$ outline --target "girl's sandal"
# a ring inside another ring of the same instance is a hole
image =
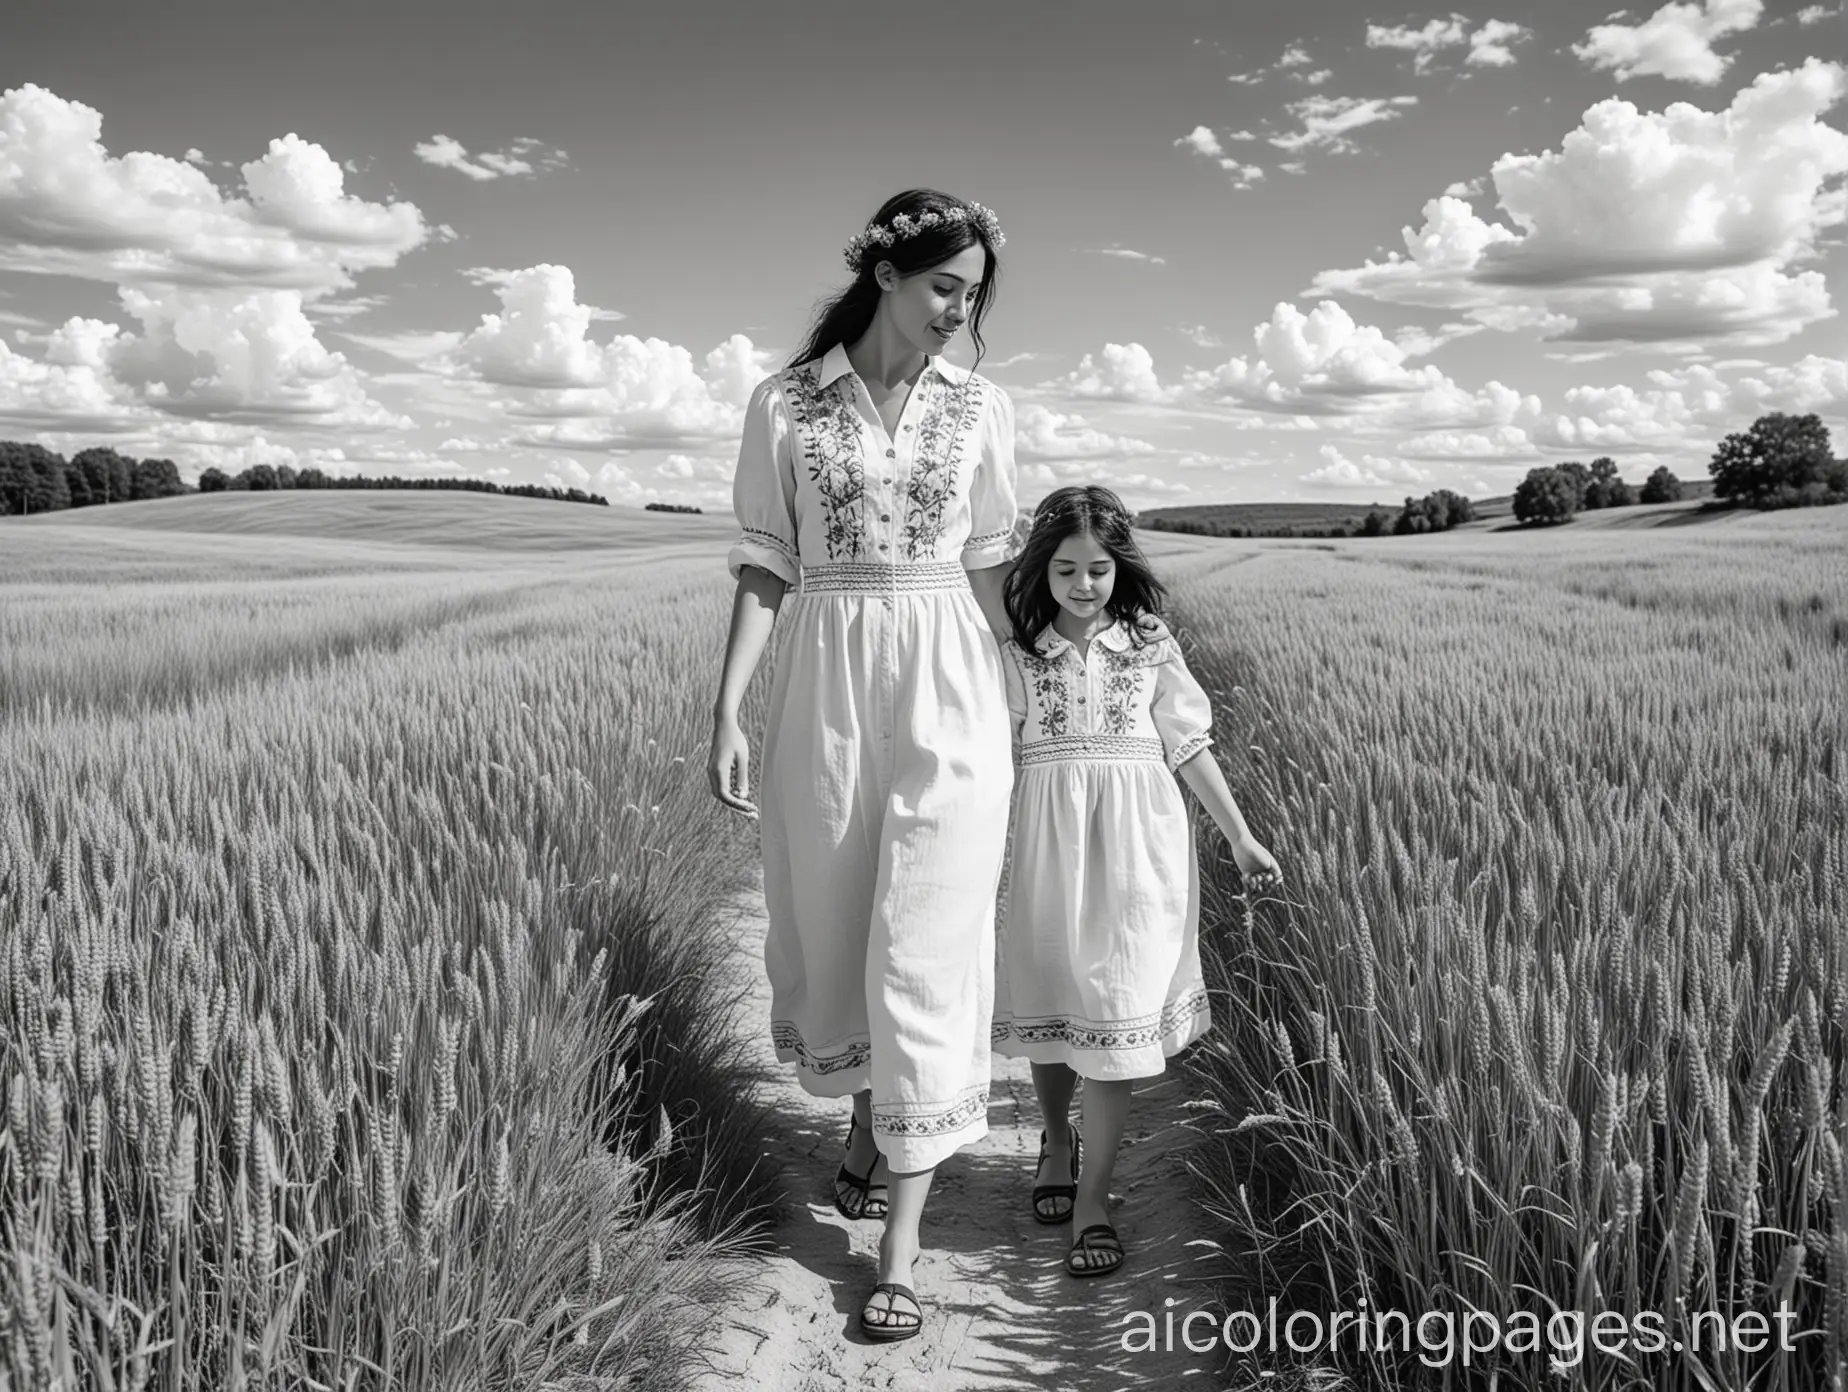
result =
[[[1114,1228],[1106,1223],[1090,1225],[1078,1234],[1065,1262],[1066,1269],[1072,1276],[1082,1278],[1106,1275],[1118,1269],[1125,1259],[1124,1249]],[[1099,1263],[1096,1259],[1099,1255],[1115,1259]],[[1082,1264],[1074,1264],[1081,1252],[1085,1254]]]
[[[894,1282],[878,1282],[873,1287],[874,1295],[884,1294],[888,1301],[882,1311],[870,1304],[863,1306],[859,1318],[860,1328],[868,1338],[879,1341],[898,1341],[916,1336],[921,1331],[922,1307],[910,1286]],[[903,1298],[913,1306],[917,1313],[897,1308],[894,1303],[897,1298]],[[883,1321],[876,1323],[868,1320],[868,1311],[884,1314]]]
[[[1037,1185],[1032,1189],[1031,1202],[1036,1220],[1044,1226],[1067,1222],[1070,1218],[1077,1191],[1076,1184],[1080,1174],[1082,1139],[1073,1128],[1070,1172],[1072,1183]],[[1035,1174],[1044,1164],[1047,1153],[1047,1133],[1042,1129],[1039,1154]],[[1065,1205],[1056,1212],[1049,1212],[1043,1205],[1064,1199]]]
[[[834,1180],[834,1204],[838,1212],[851,1221],[863,1218],[883,1219],[887,1214],[886,1184],[870,1184],[873,1171],[877,1169],[880,1157],[876,1154],[875,1159],[866,1176],[856,1176],[842,1163]],[[857,1122],[857,1115],[850,1116],[850,1126],[845,1145],[850,1151]],[[852,1201],[851,1205],[841,1197],[844,1188]]]

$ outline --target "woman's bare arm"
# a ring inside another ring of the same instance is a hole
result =
[[[754,818],[757,810],[750,798],[749,747],[739,721],[743,698],[772,631],[788,586],[781,578],[757,566],[746,564],[740,568],[720,681],[713,712],[713,736],[708,768],[711,791],[725,806]]]

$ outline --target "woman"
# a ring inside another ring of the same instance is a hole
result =
[[[790,588],[762,754],[761,837],[769,927],[765,951],[776,1052],[812,1095],[854,1097],[845,1160],[835,1182],[835,1203],[847,1217],[885,1216],[877,1282],[859,1320],[869,1338],[916,1336],[923,1312],[910,1284],[921,1214],[935,1164],[986,1134],[995,908],[1012,784],[1010,731],[998,642],[1007,625],[1001,590],[1015,550],[1014,410],[1006,394],[988,380],[940,359],[965,322],[979,350],[1003,238],[993,212],[928,189],[891,198],[845,251],[854,281],[823,308],[803,350],[751,396],[733,491],[742,536],[727,558],[738,585],[715,715],[709,779],[721,803],[754,816],[739,704]],[[883,1160],[889,1183],[872,1183]]]

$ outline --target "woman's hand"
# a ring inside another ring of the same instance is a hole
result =
[[[1271,853],[1254,838],[1247,836],[1231,843],[1233,856],[1249,888],[1265,891],[1280,888],[1282,881],[1281,871]]]
[[[750,799],[749,774],[749,747],[747,738],[736,720],[719,719],[715,724],[708,766],[709,785],[714,796],[728,808],[752,819],[758,816],[757,807]]]

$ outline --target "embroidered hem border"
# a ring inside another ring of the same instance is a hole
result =
[[[873,1128],[877,1133],[906,1137],[931,1137],[953,1133],[964,1129],[987,1112],[989,1085],[985,1083],[970,1088],[946,1104],[889,1104],[883,1107],[875,1103],[873,1109]]]
[[[810,593],[886,593],[968,588],[967,572],[958,560],[905,564],[884,564],[868,562],[840,562],[804,567],[801,573],[800,591]]]
[[[1062,1042],[1079,1049],[1112,1050],[1148,1047],[1178,1032],[1202,1014],[1210,1015],[1210,1003],[1207,991],[1202,986],[1166,1006],[1157,1014],[1119,1022],[1076,1021],[1064,1016],[1036,1017],[1011,1020],[996,1017],[991,1026],[991,1044],[997,1044],[1011,1037],[1025,1043]]]
[[[818,1075],[825,1076],[847,1069],[866,1066],[870,1061],[871,1049],[870,1039],[863,1037],[850,1039],[825,1052],[809,1048],[795,1025],[788,1021],[773,1021],[771,1031],[773,1044],[778,1051],[793,1053],[799,1066]]]
[[[1022,766],[1066,760],[1163,762],[1164,747],[1160,738],[1103,734],[1077,734],[1021,743],[1019,761]]]

